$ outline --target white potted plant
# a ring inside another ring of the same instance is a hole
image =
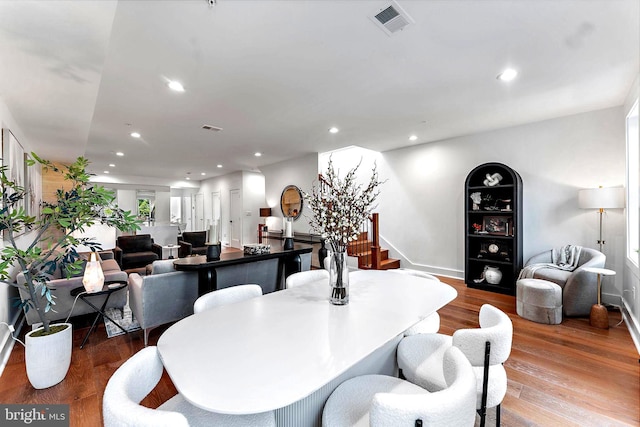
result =
[[[23,207],[23,201],[30,197],[29,191],[7,176],[7,166],[0,167],[0,186],[2,190],[2,205],[0,209],[0,228],[5,244],[1,252],[0,269],[0,281],[18,287],[12,280],[12,272],[16,267],[25,277],[25,287],[30,297],[23,300],[18,299],[15,305],[26,311],[35,309],[43,326],[28,333],[26,337],[25,361],[29,380],[35,388],[45,388],[59,383],[66,375],[70,364],[72,329],[69,323],[51,324],[46,315],[48,311],[55,310],[55,297],[48,286],[49,276],[55,269],[63,267],[69,276],[82,270],[83,261],[74,247],[84,244],[93,251],[101,249],[99,243],[90,238],[76,238],[72,234],[96,223],[100,223],[115,227],[123,231],[133,231],[139,228],[138,223],[131,213],[111,206],[115,197],[112,192],[98,185],[91,185],[86,168],[90,162],[81,156],[69,166],[58,166],[31,153],[26,166],[33,167],[37,162],[44,168],[63,175],[66,189],[57,189],[55,202],[41,202],[41,217],[28,215]],[[19,244],[16,237],[26,233]]]

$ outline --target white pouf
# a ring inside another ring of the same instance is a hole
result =
[[[560,286],[552,282],[539,279],[528,279],[519,279],[516,284],[516,310],[518,315],[524,318],[535,322],[547,324],[560,324],[562,321],[562,290]]]

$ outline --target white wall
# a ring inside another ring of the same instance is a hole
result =
[[[167,191],[156,191],[155,196],[155,220],[156,224],[168,224],[170,221],[170,192],[168,188]]]
[[[243,244],[252,243],[258,243],[258,238],[257,227],[261,220],[259,216],[259,208],[264,207],[265,199],[265,178],[263,174],[255,172],[244,171],[243,174],[242,200],[243,204],[243,226],[242,230]]]
[[[464,260],[464,182],[467,175],[475,166],[488,162],[502,162],[519,172],[523,181],[524,260],[544,250],[570,243],[597,249],[598,227],[597,212],[579,209],[577,202],[577,191],[582,188],[623,185],[625,178],[625,145],[623,111],[618,107],[406,148],[385,152],[380,170],[381,175],[389,180],[383,187],[380,201],[381,235],[406,263],[437,273],[463,278]],[[624,253],[624,210],[611,210],[605,219],[607,267],[622,272],[622,257]],[[605,282],[603,294],[619,295],[621,279],[617,276],[617,290],[612,282]]]
[[[225,175],[209,179],[202,181],[198,192],[203,194],[205,223],[212,218],[212,203],[211,192],[220,191],[221,207],[221,241],[224,246],[229,246],[229,240],[230,196],[230,190],[239,189],[242,194],[243,184],[243,172],[236,172],[234,173]],[[242,226],[244,227],[244,220]]]
[[[0,322],[13,323],[16,319],[19,310],[12,306],[13,298],[17,297],[18,293],[16,288],[0,282]],[[9,129],[24,148],[25,153],[32,152],[32,145],[14,119],[2,98],[0,98],[0,124],[2,129]],[[1,374],[15,342],[10,337],[10,332],[4,325],[0,325],[0,374]],[[31,239],[31,235],[24,235],[17,240],[18,246],[24,247],[30,243]],[[4,246],[4,242],[0,237],[0,251]],[[14,279],[17,274],[16,268],[12,273]]]
[[[126,211],[131,211],[132,215],[137,215],[137,206],[136,189],[118,189],[116,195],[116,200],[118,207]]]
[[[627,312],[627,324],[636,345],[640,353],[640,273],[637,267],[627,259],[624,250],[622,254],[625,258],[624,263],[622,291],[622,303]],[[640,96],[640,74],[636,79],[630,90],[623,108],[623,113],[625,117],[629,112],[633,105]]]
[[[259,207],[271,207],[272,213],[272,217],[266,222],[270,230],[282,230],[283,222],[283,215],[280,206],[280,200],[282,192],[287,185],[295,185],[305,192],[310,192],[312,188],[313,184],[317,182],[318,170],[318,153],[313,153],[303,157],[266,166],[261,167],[261,171],[265,178],[265,205]],[[294,223],[293,228],[294,233],[311,233],[308,218],[309,212],[305,202],[300,216]]]

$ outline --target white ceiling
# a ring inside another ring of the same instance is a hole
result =
[[[639,0],[450,0],[398,1],[416,23],[390,38],[368,18],[389,3],[384,1],[314,1],[220,0],[211,8],[206,1],[0,1],[0,95],[37,153],[52,160],[69,161],[83,154],[92,161],[91,170],[98,174],[111,168],[111,178],[138,176],[176,184],[190,172],[194,181],[242,169],[248,170],[311,153],[355,145],[380,151],[593,110],[622,104],[640,68]],[[508,65],[520,71],[517,79],[507,85],[495,78]],[[174,93],[165,86],[168,79],[181,80],[187,92]],[[204,123],[224,128],[220,133],[202,130]],[[139,141],[128,136],[133,130],[143,134]],[[337,135],[326,132],[333,125],[341,129]],[[410,134],[419,136],[416,142],[407,141]],[[124,151],[125,157],[115,157],[114,151]]]

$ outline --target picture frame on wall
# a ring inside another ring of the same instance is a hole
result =
[[[27,214],[36,218],[36,220],[40,219],[41,201],[42,194],[41,185],[42,177],[41,166],[38,162],[32,166],[28,166],[27,162],[28,154],[24,153],[24,164],[25,188],[27,192],[25,200],[25,210]]]
[[[485,216],[483,220],[483,229],[487,234],[495,235],[508,236],[510,232],[509,227],[511,217],[507,216]]]
[[[3,127],[2,132],[2,165],[7,166],[6,175],[9,179],[24,187],[25,183],[25,165],[24,150],[22,146],[9,129]]]

